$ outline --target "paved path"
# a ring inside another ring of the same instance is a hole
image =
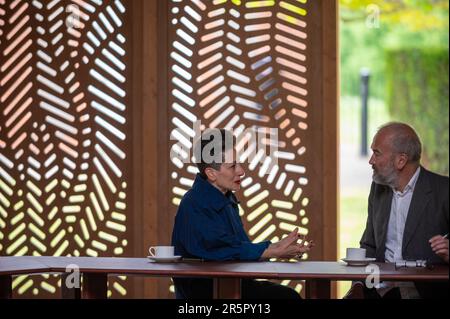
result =
[[[372,171],[371,167],[368,163],[370,157],[362,157],[359,153],[359,146],[351,144],[341,144],[340,149],[340,188],[341,196],[346,196],[358,194],[369,194],[372,178]]]

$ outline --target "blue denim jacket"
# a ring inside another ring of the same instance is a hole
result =
[[[238,203],[233,193],[229,192],[225,195],[198,174],[192,188],[186,193],[181,201],[175,220],[172,236],[172,244],[175,248],[175,254],[188,258],[197,258],[207,260],[243,260],[247,261],[258,260],[266,248],[270,245],[270,241],[258,243],[252,243],[245,232],[239,214]],[[203,286],[208,282],[208,290],[210,285],[210,280],[187,278],[174,278],[178,298],[189,298],[197,295],[192,290],[201,282]]]

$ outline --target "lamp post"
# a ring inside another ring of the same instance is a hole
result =
[[[367,148],[368,148],[367,142],[368,136],[368,104],[369,88],[370,70],[367,68],[362,68],[360,72],[361,80],[361,96],[362,100],[361,121],[361,156],[367,156],[368,154]]]

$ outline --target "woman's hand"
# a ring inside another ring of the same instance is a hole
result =
[[[304,253],[309,251],[314,245],[312,240],[308,242],[306,240],[306,236],[303,236],[299,244],[298,239],[299,241],[298,227],[293,231],[288,236],[276,243],[271,244],[263,253],[262,258],[301,258]]]

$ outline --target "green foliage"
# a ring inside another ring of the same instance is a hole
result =
[[[389,104],[391,113],[396,119],[412,123],[422,136],[424,144],[424,161],[427,166],[447,175],[449,170],[448,159],[448,47],[449,40],[448,21],[449,0],[340,0],[340,22],[341,96],[360,96],[360,68],[369,68],[371,72],[369,95],[373,98],[384,100]],[[373,16],[373,6],[379,7],[379,24],[367,23]],[[445,53],[436,53],[440,50],[415,48],[433,48],[442,47]],[[385,56],[385,51],[391,52]]]
[[[448,47],[449,36],[448,27],[448,1],[414,0],[383,1],[365,0],[340,0],[341,10],[340,28],[341,92],[342,96],[358,96],[360,92],[360,71],[362,67],[369,68],[371,72],[370,87],[370,95],[377,98],[385,99],[385,69],[384,52],[386,48],[417,47]],[[369,14],[366,10],[367,5],[377,4],[381,8],[379,24],[375,28],[366,23]]]
[[[448,28],[448,16],[449,4],[448,0],[398,0],[394,1],[390,0],[340,0],[341,18],[345,21],[363,21],[374,12],[379,12],[380,17],[383,22],[391,25],[398,24],[405,26],[411,30],[415,31],[422,30],[431,30]]]
[[[386,71],[388,106],[393,119],[411,124],[420,134],[423,144],[423,162],[425,166],[442,174],[448,175],[449,171],[449,62],[448,48],[424,48],[391,49],[386,51]]]
[[[341,23],[340,34],[340,58],[341,66],[340,70],[341,80],[341,94],[344,96],[360,96],[360,70],[363,68],[369,68],[371,72],[370,85],[370,96],[384,98],[384,71],[383,48],[380,44],[383,43],[386,33],[384,27],[377,29],[372,29],[366,28],[364,22],[359,22],[350,24]]]

